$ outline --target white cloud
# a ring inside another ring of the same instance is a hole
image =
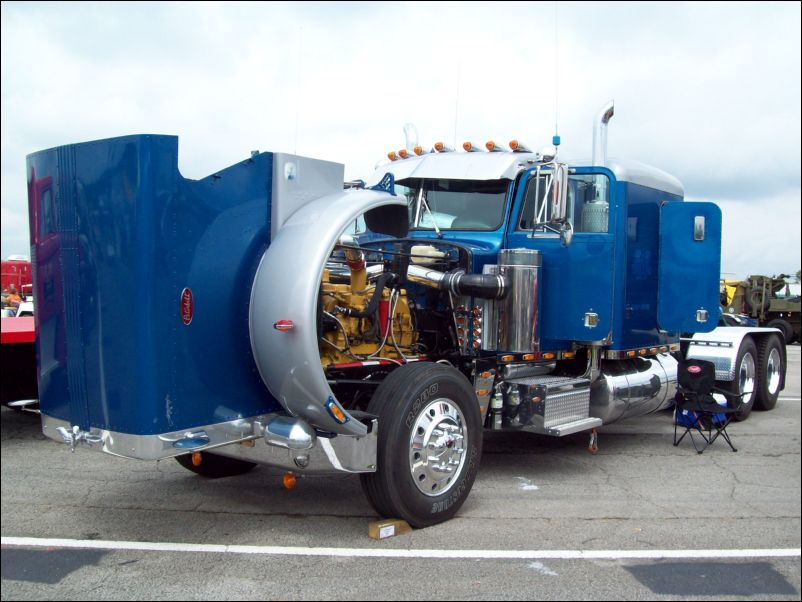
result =
[[[753,236],[729,245],[748,207],[758,216],[800,216],[800,6],[792,3],[712,4],[558,3],[558,46],[555,50],[554,3],[401,3],[385,4],[341,3],[191,4],[2,4],[2,255],[27,252],[25,154],[57,145],[133,133],[166,133],[180,136],[179,166],[185,177],[202,177],[244,158],[253,149],[292,152],[345,163],[347,178],[365,177],[387,152],[403,146],[402,124],[416,122],[422,144],[453,140],[457,105],[456,142],[521,139],[539,148],[554,134],[555,64],[559,65],[559,128],[566,157],[590,156],[592,117],[607,99],[616,98],[616,115],[609,128],[610,154],[652,164],[681,178],[689,197],[721,202],[725,217],[724,265],[738,264],[732,271],[776,272],[799,268],[799,258],[766,253]],[[785,220],[790,248],[799,248],[799,234]],[[739,269],[752,257],[761,261],[748,270]]]

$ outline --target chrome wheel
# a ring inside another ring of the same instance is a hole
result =
[[[774,395],[778,393],[781,381],[782,361],[779,350],[776,348],[772,348],[767,360],[766,371],[766,387],[769,394]]]
[[[755,384],[756,380],[755,376],[756,372],[754,356],[750,353],[745,353],[739,367],[738,381],[739,383],[739,391],[745,403],[750,400],[755,390]]]
[[[457,481],[456,476],[460,474],[466,458],[465,451],[468,445],[466,422],[461,410],[452,400],[440,398],[428,404],[418,416],[411,433],[410,443],[409,466],[413,481],[420,492],[428,496],[439,496],[449,490]]]

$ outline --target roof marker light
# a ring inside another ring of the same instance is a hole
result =
[[[530,148],[519,141],[514,139],[509,142],[509,148],[514,152],[532,152]]]
[[[463,149],[467,152],[481,152],[481,148],[474,145],[469,141],[467,141],[463,143]]]
[[[436,142],[433,147],[436,152],[453,152],[454,150],[453,148],[449,146],[442,142]]]
[[[425,153],[423,147],[419,146],[415,146],[413,150],[414,154],[419,156]]]
[[[392,151],[388,153],[387,156],[391,161],[395,161],[398,159],[398,155],[394,152]]]
[[[486,142],[485,146],[489,152],[505,152],[503,148],[495,143],[495,142],[491,140],[487,142]]]
[[[402,149],[398,151],[398,154],[400,158],[405,159],[409,157],[409,153],[406,149]]]

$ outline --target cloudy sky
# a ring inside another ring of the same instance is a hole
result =
[[[185,177],[200,178],[247,157],[252,149],[289,152],[345,163],[346,178],[365,177],[388,151],[403,147],[403,124],[413,122],[423,143],[522,139],[536,148],[549,143],[557,121],[564,157],[590,156],[593,116],[608,99],[615,99],[616,112],[609,129],[609,155],[652,164],[680,178],[688,199],[716,201],[725,213],[722,271],[733,275],[795,273],[800,267],[800,3],[496,3],[145,3],[50,3],[2,2],[2,255],[29,254],[25,162],[27,153],[63,144],[137,133],[179,135],[179,167]]]

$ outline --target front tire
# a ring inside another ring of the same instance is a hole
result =
[[[175,457],[176,461],[185,468],[195,473],[208,478],[218,478],[241,475],[248,472],[254,468],[257,464],[245,461],[227,457],[207,452],[195,452]],[[195,453],[199,455],[193,460]]]
[[[465,501],[478,472],[482,445],[481,415],[472,385],[461,373],[452,367],[430,363],[414,363],[394,370],[378,387],[368,407],[368,412],[378,416],[379,439],[377,472],[361,474],[361,482],[369,501],[378,514],[384,517],[404,519],[413,527],[424,527],[440,523],[453,517]]]
[[[781,390],[785,372],[784,354],[781,343],[777,335],[771,335],[760,340],[757,347],[758,369],[757,396],[755,402],[755,409],[766,411],[774,408]]]

